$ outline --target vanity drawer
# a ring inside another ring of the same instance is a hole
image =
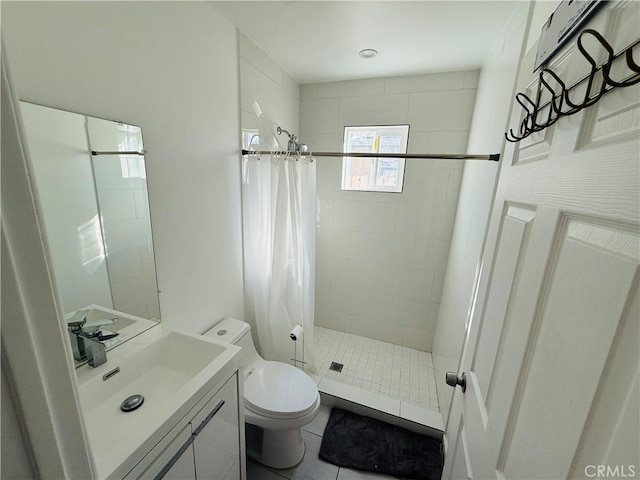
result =
[[[174,436],[168,440],[168,444],[164,441],[160,442],[145,458],[145,460],[149,457],[150,463],[143,461],[126,477],[127,480],[131,478],[155,480],[155,479],[176,480],[184,480],[195,479],[195,465],[192,446],[193,438],[191,424],[188,423]],[[176,427],[165,439],[173,434],[178,428]]]

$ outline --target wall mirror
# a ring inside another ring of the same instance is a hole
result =
[[[160,312],[147,189],[141,127],[134,126],[33,104],[20,102],[33,171],[33,182],[40,201],[42,225],[49,249],[50,263],[65,317],[69,318],[80,309],[90,309],[90,321],[113,315],[123,317],[112,330],[138,323],[137,330],[160,321]],[[114,344],[119,343],[127,337],[124,333]],[[139,152],[143,154],[121,154],[117,152]]]

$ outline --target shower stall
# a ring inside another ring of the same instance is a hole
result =
[[[440,412],[432,352],[462,173],[462,160],[407,159],[404,168],[404,185],[401,193],[345,191],[340,188],[343,158],[328,158],[318,162],[317,173],[315,340],[315,363],[321,391],[329,384],[333,395],[359,395],[352,389],[357,388],[367,393],[362,397],[369,400],[381,396],[380,405],[399,405],[399,410],[418,412],[418,417]],[[342,364],[341,372],[331,368],[333,363]]]
[[[346,398],[360,404],[375,403],[372,408],[443,430],[450,398],[434,350],[439,315],[465,163],[495,172],[497,155],[485,145],[467,148],[480,75],[478,70],[463,71],[304,85],[300,110],[301,126],[300,137],[312,151],[352,152],[347,129],[360,129],[361,134],[383,127],[409,125],[406,155],[390,152],[389,157],[404,157],[403,183],[397,191],[353,191],[344,188],[344,156],[318,158],[317,175],[315,337],[315,364],[320,390],[332,396]],[[380,160],[397,142],[397,133],[387,132],[374,136],[371,149]],[[475,254],[476,245],[469,243],[470,234],[455,247]],[[379,161],[371,176],[378,181],[381,169],[389,170],[388,164]],[[473,235],[484,230],[479,218],[470,221]],[[342,371],[331,369],[333,363],[342,365]],[[369,139],[360,137],[358,148]],[[484,155],[465,155],[467,151]]]
[[[246,157],[284,154],[288,159],[317,161],[316,189],[315,328],[309,340],[313,342],[313,356],[306,368],[315,378],[321,392],[397,416],[409,415],[410,419],[439,429],[443,429],[433,359],[431,354],[456,210],[464,159],[497,160],[498,155],[408,154],[404,151],[368,152],[361,145],[367,141],[377,147],[382,143],[397,144],[391,136],[404,136],[405,149],[408,131],[408,124],[403,131],[400,126],[350,127],[358,136],[358,158],[371,158],[372,171],[382,164],[388,174],[394,161],[401,166],[403,175],[386,175],[385,180],[405,177],[394,190],[360,191],[345,188],[344,159],[342,151],[355,151],[349,144],[333,152],[308,152],[306,148],[297,148],[298,138],[280,128],[277,132],[289,134],[292,147],[286,152],[242,150]]]
[[[243,149],[242,154],[249,163],[272,157],[281,162],[315,162],[316,215],[315,220],[315,303],[313,331],[306,334],[311,352],[305,365],[300,365],[296,355],[290,360],[310,373],[329,402],[348,402],[440,431],[444,430],[447,407],[442,400],[443,381],[438,385],[435,365],[432,353],[457,209],[464,160],[496,161],[500,155],[424,154],[398,152],[358,151],[358,155],[342,155],[344,151],[353,152],[349,145],[326,152],[309,151],[294,135],[278,127],[277,134],[289,134],[289,149],[282,151]],[[386,175],[385,179],[405,178],[394,190],[362,191],[345,188],[345,158],[374,158],[370,162],[372,175],[381,163],[388,173],[396,162],[396,169],[402,169],[403,176]],[[388,127],[357,127],[358,135],[374,137],[370,142],[374,146],[394,141],[382,138]],[[280,354],[287,354],[286,349],[279,349]]]

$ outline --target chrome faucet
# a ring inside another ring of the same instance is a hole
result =
[[[117,332],[102,333],[101,327],[114,324],[118,321],[117,317],[92,321],[86,321],[90,310],[78,310],[67,323],[74,359],[78,361],[87,361],[90,366],[95,367],[101,365],[107,361],[106,348],[102,341],[118,336]]]

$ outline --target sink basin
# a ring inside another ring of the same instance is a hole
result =
[[[80,402],[99,477],[109,476],[130,459],[131,467],[135,465],[136,455],[145,450],[144,444],[157,442],[180,416],[180,411],[197,402],[218,379],[216,374],[237,357],[238,347],[195,335],[170,332],[156,338],[146,344],[140,344],[150,337],[158,337],[160,329],[155,328],[109,353],[107,363],[95,369],[85,366],[79,377]],[[123,412],[120,407],[123,401],[133,395],[143,395],[144,401],[140,407],[130,412]]]
[[[170,394],[186,384],[225,350],[224,346],[207,342],[175,332],[171,332],[149,345],[119,364],[120,371],[105,381],[101,377],[93,379],[91,385],[82,386],[86,393],[81,396],[82,406],[88,413],[98,409],[101,417],[109,411],[119,411],[120,404],[127,396],[140,393],[144,396],[148,405],[161,401]]]

